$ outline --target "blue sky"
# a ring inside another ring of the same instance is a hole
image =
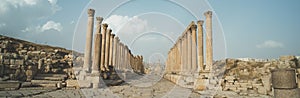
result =
[[[121,41],[129,45],[134,54],[142,54],[149,58],[154,55],[161,54],[165,56],[170,47],[173,45],[172,40],[176,40],[184,30],[187,25],[192,21],[196,21],[204,18],[203,12],[207,10],[214,10],[214,45],[215,59],[230,58],[241,58],[245,57],[258,58],[277,58],[281,55],[300,55],[300,46],[297,39],[300,35],[299,31],[300,23],[300,10],[300,0],[288,0],[290,1],[279,0],[208,0],[211,7],[203,0],[172,0],[173,2],[162,0],[135,0],[117,7],[121,3],[126,1],[122,0],[107,1],[105,0],[94,0],[89,4],[89,0],[3,0],[0,4],[0,34],[40,43],[63,47],[80,51],[83,50],[86,28],[86,8],[92,8],[96,9],[96,16],[103,16],[106,20],[103,22],[107,22],[114,31],[121,39]],[[73,41],[73,36],[76,39]],[[115,20],[120,19],[120,21]]]

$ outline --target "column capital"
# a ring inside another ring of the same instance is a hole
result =
[[[88,17],[94,17],[95,11],[94,9],[88,9]]]
[[[198,20],[197,23],[198,25],[203,26],[204,21],[202,20]]]
[[[107,29],[108,25],[109,24],[104,23],[103,25],[102,23],[103,28]]]
[[[207,17],[212,17],[212,11],[208,11],[203,14]]]
[[[115,36],[115,34],[111,34],[112,38],[116,37]]]
[[[101,23],[102,23],[103,19],[103,17],[96,17],[96,20]]]
[[[110,29],[107,31],[111,34],[112,33],[112,29]]]
[[[191,30],[196,30],[197,26],[193,20],[191,24],[193,24],[191,26]]]

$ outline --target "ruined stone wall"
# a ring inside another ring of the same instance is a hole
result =
[[[266,95],[270,95],[273,96],[272,86],[271,79],[271,71],[274,70],[278,69],[291,68],[299,70],[299,59],[298,59],[294,56],[281,56],[280,58],[276,60],[259,62],[255,61],[244,61],[236,59],[226,59],[226,63],[224,75],[223,79],[221,81],[222,90],[225,91],[232,91],[243,94],[246,94],[250,92],[255,93]],[[300,83],[299,78],[299,71],[296,71],[296,75],[298,80],[298,84]]]
[[[28,42],[3,36],[0,36],[0,77],[4,80],[30,81],[33,77],[35,75],[38,73],[71,73],[67,70],[72,67],[73,56],[71,55],[71,51],[65,50],[67,49],[58,48],[42,45],[35,44]]]

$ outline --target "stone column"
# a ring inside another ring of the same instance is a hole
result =
[[[188,67],[187,62],[187,36],[186,31],[183,36],[183,40],[182,38],[183,42],[182,44],[183,50],[183,68],[182,68],[184,73],[185,72],[186,72]]]
[[[124,47],[123,43],[120,43],[120,66],[119,64],[120,68],[118,69],[123,71],[124,69],[124,64],[125,66],[124,61]]]
[[[129,68],[128,65],[129,67],[128,60],[128,54],[129,50],[128,52],[128,47],[129,46],[125,45],[125,52],[124,56],[125,60],[124,59],[125,64],[125,68],[127,72]]]
[[[121,61],[120,63],[121,55],[121,46],[120,41],[118,36],[117,39],[117,48],[118,46],[117,50],[118,48],[117,55],[117,68],[119,71],[121,63]]]
[[[110,38],[112,30],[110,29],[109,29],[106,35],[106,39],[105,52],[105,58],[104,63],[106,64],[104,64],[106,71],[109,71],[109,66],[108,68],[109,64],[109,61],[110,57],[109,59],[110,47]]]
[[[202,64],[204,64],[203,49],[203,20],[200,20],[197,22],[198,26],[198,48],[197,46],[198,50],[198,66],[199,72],[203,71],[204,65]]]
[[[167,73],[171,72],[169,70],[170,66],[169,68],[170,65],[169,64],[170,55],[170,51],[168,51],[168,53],[166,61],[166,73]]]
[[[115,34],[111,34],[110,39],[110,47],[109,60],[109,66],[113,66],[112,62],[113,64],[113,53],[114,49],[113,44],[114,46],[114,40]]]
[[[187,57],[188,55],[187,60],[188,72],[191,72],[192,68],[192,34],[190,33],[192,33],[190,29],[187,31],[187,50],[188,48],[187,53]]]
[[[118,54],[117,56],[118,46],[117,48],[118,42],[118,37],[115,37],[113,43],[114,41],[113,48],[114,46],[113,53],[113,63],[112,64],[114,67],[115,69],[117,66],[117,58]]]
[[[100,59],[101,51],[101,36],[102,38],[101,31],[101,24],[103,20],[103,18],[101,17],[96,17],[97,21],[97,26],[94,42],[94,55],[92,69],[92,74],[99,74]]]
[[[100,64],[101,62],[100,67],[101,71],[105,71],[106,70],[105,67],[105,55],[106,51],[105,53],[106,45],[106,37],[107,29],[108,25],[107,24],[103,24],[102,27],[103,31],[102,32],[102,42],[101,46],[102,44],[101,49],[101,60]]]
[[[184,36],[182,36],[180,37],[181,41],[180,44],[181,42],[181,72],[185,71],[184,70],[185,62],[184,52],[185,54],[184,41]]]
[[[178,40],[178,47],[177,45],[178,51],[178,68],[180,68],[176,71],[180,72],[182,69],[182,44],[181,46],[182,42],[181,36]]]
[[[172,46],[171,50],[170,55],[171,53],[171,62],[170,67],[171,67],[170,71],[173,72],[174,70],[174,56],[173,52],[174,54],[173,50],[174,48]]]
[[[212,32],[212,12],[210,11],[206,12],[204,14],[206,18],[206,65],[205,70],[208,71],[212,70],[213,58],[213,48],[212,43],[213,45]]]
[[[192,41],[191,39],[192,42],[191,45],[192,43],[191,49],[192,47],[191,51],[192,53],[191,57],[192,55],[191,59],[192,57],[192,70],[190,71],[194,72],[197,71],[197,43],[196,45],[197,41],[196,32],[197,26],[194,22],[193,20],[191,28],[192,37]]]
[[[91,64],[91,59],[92,43],[93,30],[94,26],[93,28],[94,22],[94,16],[95,10],[93,9],[88,9],[88,23],[86,37],[85,53],[84,54],[84,62],[83,69],[88,72],[90,68]]]

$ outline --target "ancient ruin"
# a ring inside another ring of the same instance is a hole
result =
[[[90,56],[92,56],[88,53],[92,53],[91,46],[92,44],[88,41],[92,40],[91,34],[92,36],[93,32],[93,24],[95,11],[93,9],[89,9],[88,12],[88,28],[87,36],[89,36],[86,40],[87,42],[85,50],[86,55],[85,53],[84,61],[85,59],[83,69],[84,67],[85,71],[80,70],[76,70],[78,73],[77,78],[78,76],[79,86],[81,87],[90,88],[88,87],[98,88],[106,84],[98,84],[100,83],[100,79],[114,79],[118,78],[116,74],[116,71],[120,72],[125,73],[129,71],[134,72],[143,73],[143,63],[142,65],[143,60],[139,56],[135,56],[131,53],[130,49],[121,42],[115,33],[114,35],[112,29],[107,29],[108,25],[106,24],[102,24],[103,18],[101,17],[97,17],[97,25],[96,32],[94,40],[94,51],[93,55],[94,55],[92,62],[93,62],[92,68],[89,64],[90,60]],[[87,70],[85,69],[91,69],[91,71]],[[100,34],[101,32],[102,30],[102,34]]]
[[[166,93],[169,90],[173,90],[170,85],[175,85],[182,90],[187,90],[194,91],[187,97],[198,98],[201,94],[201,97],[214,97],[218,98],[237,97],[264,97],[287,98],[300,98],[300,57],[292,56],[282,56],[277,59],[261,59],[241,58],[233,59],[229,58],[222,60],[213,60],[213,24],[212,11],[208,11],[204,13],[205,20],[192,21],[178,38],[175,43],[170,49],[165,64],[165,72],[161,80],[162,84],[158,83],[151,88],[130,86],[123,82],[131,79],[130,83],[139,83],[137,82],[131,82],[135,79],[141,79],[141,83],[152,80],[151,76],[144,78],[143,76],[147,74],[160,75],[152,72],[162,72],[162,65],[158,64],[155,69],[145,68],[144,57],[141,55],[134,55],[129,46],[122,42],[117,32],[113,32],[106,23],[103,23],[103,17],[99,17],[93,18],[96,14],[94,9],[88,9],[86,40],[84,54],[62,48],[36,44],[4,36],[0,36],[0,93],[0,97],[27,97],[57,90],[72,90],[74,96],[82,96],[81,92],[90,93],[92,98],[98,92],[89,92],[89,89],[96,90],[104,90],[102,92],[111,93],[102,89],[106,86],[110,86],[113,92],[118,94],[122,97],[163,97],[162,92]],[[178,93],[183,95],[187,93],[183,91],[177,91],[175,97],[182,97],[176,95]],[[12,92],[17,89],[23,94]],[[37,92],[27,92],[27,90],[37,90]],[[85,89],[81,91],[76,91],[79,89]],[[8,93],[2,91],[13,91]],[[94,22],[96,28],[94,29]],[[103,96],[107,97],[105,93]]]

